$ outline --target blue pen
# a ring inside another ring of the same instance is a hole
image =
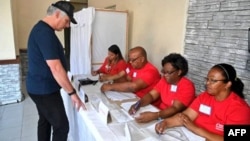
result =
[[[137,111],[140,105],[140,101],[141,100],[137,101],[134,107],[135,110]],[[135,112],[134,113],[135,115]]]

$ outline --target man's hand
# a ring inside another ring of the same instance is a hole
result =
[[[83,110],[87,110],[84,103],[83,103],[77,94],[74,94],[70,96],[74,107],[79,111],[82,106]]]

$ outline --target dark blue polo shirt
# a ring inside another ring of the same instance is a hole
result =
[[[33,28],[30,34],[28,41],[28,70],[26,84],[27,90],[29,93],[41,95],[42,94],[49,94],[54,92],[60,90],[60,86],[59,85],[54,78],[50,69],[46,62],[46,60],[60,59],[61,63],[66,71],[66,61],[65,59],[63,47],[60,42],[55,33],[54,29],[53,29],[46,23],[42,21],[39,21]]]

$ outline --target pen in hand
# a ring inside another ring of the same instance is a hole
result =
[[[140,106],[140,100],[138,100],[134,106],[134,110],[133,113],[134,115],[139,108]]]

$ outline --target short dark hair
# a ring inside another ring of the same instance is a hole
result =
[[[172,53],[168,55],[163,58],[161,63],[163,68],[166,63],[170,63],[175,69],[180,70],[182,71],[181,76],[185,76],[188,72],[188,63],[186,59],[181,55],[177,53]]]

